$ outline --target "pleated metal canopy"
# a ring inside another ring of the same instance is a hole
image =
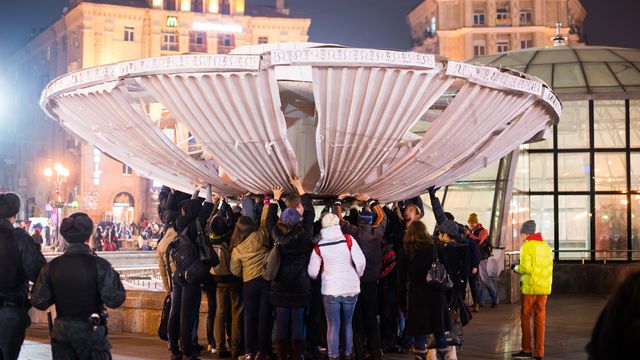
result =
[[[484,167],[532,139],[539,139],[548,127],[559,119],[562,103],[545,83],[534,76],[488,66],[460,63],[427,54],[304,43],[284,43],[239,48],[229,55],[181,55],[130,61],[76,71],[55,79],[43,90],[41,107],[67,130],[146,176],[180,190],[188,191],[196,184],[211,184],[216,193],[229,196],[247,193],[264,193],[276,184],[290,189],[289,177],[302,176],[306,190],[320,196],[332,196],[344,192],[365,192],[384,201],[405,199],[424,193],[428,187],[448,184]]]

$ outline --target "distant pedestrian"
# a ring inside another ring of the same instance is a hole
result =
[[[532,219],[523,223],[520,232],[525,241],[520,250],[520,263],[512,265],[512,269],[521,275],[521,304],[522,350],[518,353],[513,355],[513,358],[533,358],[537,360],[542,359],[544,355],[544,347],[546,304],[548,296],[551,292],[553,268],[553,256],[551,248],[542,238],[541,233],[536,233],[536,223]],[[534,312],[534,330],[535,348],[532,347],[531,330],[531,316]]]

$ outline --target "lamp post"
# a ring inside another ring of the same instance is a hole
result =
[[[67,177],[70,175],[70,171],[59,163],[56,163],[53,169],[49,168],[44,169],[44,176],[56,186],[56,199],[49,204],[56,209],[56,240],[58,240],[60,235],[60,225],[61,209],[67,204],[61,199],[60,190],[61,185],[66,182]]]

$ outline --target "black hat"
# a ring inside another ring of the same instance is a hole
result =
[[[185,217],[187,221],[185,222],[189,223],[193,221],[197,218],[202,207],[202,200],[198,199],[190,199],[181,201],[178,205],[180,210],[184,210],[184,215],[181,214],[181,216]]]
[[[180,212],[173,210],[166,210],[164,213],[164,224],[168,226],[172,226],[176,224],[175,223],[176,219],[180,216]]]
[[[20,199],[18,195],[10,192],[0,194],[0,218],[8,218],[17,215],[20,209]]]
[[[220,236],[227,234],[229,231],[229,227],[227,224],[227,220],[221,216],[217,215],[215,216],[214,216],[211,222],[210,229],[210,230],[213,235]]]
[[[60,233],[68,243],[83,243],[88,240],[93,232],[93,222],[86,213],[76,213],[63,220],[60,226]]]
[[[453,221],[449,220],[445,220],[445,221],[438,225],[438,230],[443,233],[447,234],[450,237],[455,237],[458,233],[458,228],[457,224]]]

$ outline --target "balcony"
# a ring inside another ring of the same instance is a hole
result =
[[[512,20],[510,19],[496,19],[496,27],[511,27],[512,25]]]
[[[195,44],[191,43],[189,46],[189,51],[193,53],[207,53],[207,45],[205,44]]]

